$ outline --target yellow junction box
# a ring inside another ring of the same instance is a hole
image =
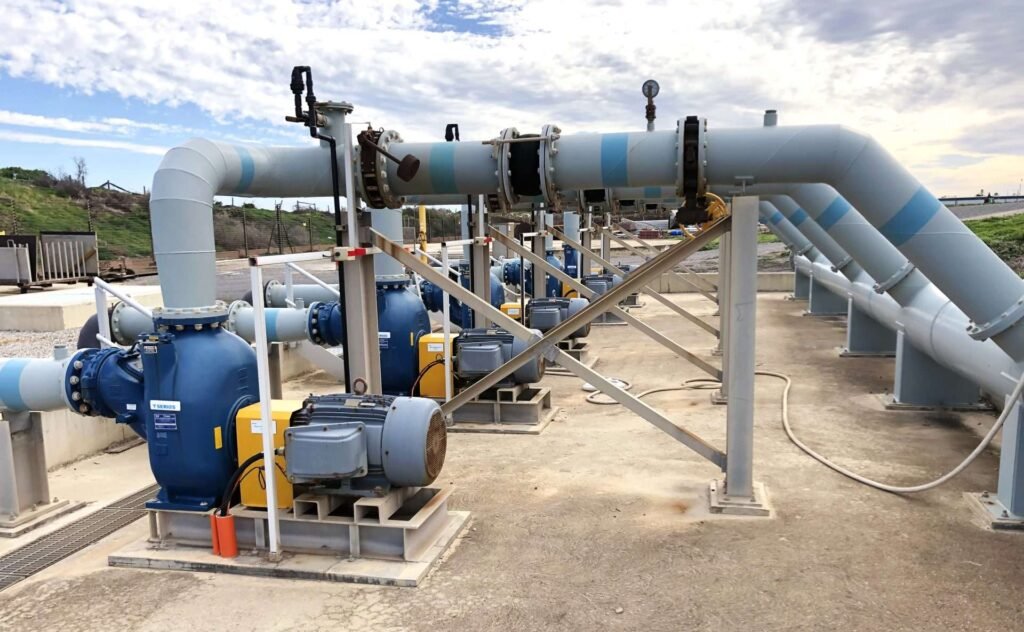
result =
[[[445,373],[443,363],[445,355],[445,342],[443,333],[430,333],[422,336],[419,340],[418,356],[419,360],[419,371],[422,375],[419,381],[418,394],[423,397],[444,399],[445,395]],[[452,345],[458,334],[454,334],[449,337]],[[431,365],[434,361],[441,361],[442,363]]]
[[[507,316],[515,320],[522,321],[522,305],[518,302],[506,302],[501,305],[500,310]]]
[[[256,403],[240,409],[236,417],[236,438],[239,465],[254,454],[262,453],[262,425],[260,404]],[[242,504],[249,507],[266,508],[265,473],[253,471],[264,467],[262,462],[258,462],[249,467],[242,477],[240,488]],[[292,413],[302,407],[301,400],[271,400],[271,414],[275,427],[274,448],[284,447],[284,433],[289,428]],[[284,474],[286,462],[284,456],[275,456],[277,467],[273,468],[276,481],[278,507],[284,509],[292,507],[293,498],[293,487]]]

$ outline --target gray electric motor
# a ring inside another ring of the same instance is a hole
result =
[[[376,395],[368,396],[333,394],[306,398],[302,408],[292,414],[290,427],[285,431],[286,475],[292,483],[312,487],[315,492],[363,495],[386,493],[390,488],[428,485],[436,479],[444,463],[446,448],[446,426],[439,405],[430,399]]]
[[[622,278],[615,275],[607,274],[592,274],[583,276],[581,280],[583,285],[592,290],[597,294],[602,294],[617,286],[622,282]]]
[[[547,332],[587,307],[590,301],[585,298],[533,298],[526,306],[527,326],[543,332]],[[580,338],[588,336],[590,332],[590,324],[588,323],[571,334],[569,338]]]
[[[455,375],[465,383],[472,383],[495,370],[514,356],[525,350],[528,344],[504,330],[495,328],[464,329],[454,341],[455,367]],[[496,385],[502,387],[538,382],[544,375],[544,359],[538,356]]]

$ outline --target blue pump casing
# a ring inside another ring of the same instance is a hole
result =
[[[65,389],[67,400],[71,403],[73,412],[85,415],[112,418],[118,423],[126,424],[143,439],[147,437],[145,424],[138,408],[143,399],[143,378],[140,355],[135,348],[125,350],[115,347],[100,349],[91,348],[80,351],[69,365],[65,378]]]
[[[574,278],[578,278],[579,255],[577,251],[570,246],[563,246],[564,267],[564,271],[570,276]]]
[[[451,323],[463,329],[472,328],[475,322],[473,310],[453,296],[449,296],[449,319]],[[444,294],[443,289],[428,281],[423,281],[420,285],[423,301],[429,311],[438,312],[443,310],[442,302]],[[505,295],[501,280],[491,269],[490,274],[490,304],[498,310],[504,301]],[[461,286],[467,289],[471,289],[471,282],[468,263],[460,263]]]
[[[216,505],[235,468],[235,451],[231,444],[237,410],[258,400],[258,378],[255,352],[246,342],[216,326],[205,324],[194,325],[176,320],[173,332],[140,336],[139,344],[144,376],[144,396],[139,411],[145,423],[148,438],[151,469],[161,489],[156,499],[146,504],[151,508],[205,511]]]
[[[409,279],[398,280],[390,279],[377,281],[378,338],[381,366],[382,390],[387,395],[409,395],[419,372],[418,349],[419,337],[432,331],[429,316],[423,301],[408,289]]]
[[[519,259],[511,259],[504,262],[503,267],[503,275],[505,283],[515,287],[519,287],[521,275]],[[551,275],[545,275],[545,297],[561,297],[561,281]],[[528,295],[534,296],[533,285],[532,264],[526,261],[525,280],[525,290]],[[548,263],[559,270],[563,270],[562,264],[552,251],[548,251],[546,257]]]
[[[418,339],[432,328],[424,302],[408,289],[409,282],[407,278],[388,277],[377,281],[378,339],[381,367],[382,389],[385,394],[396,395],[405,395],[410,393],[418,373]],[[307,329],[313,342],[325,346],[341,346],[344,342],[342,334],[342,308],[338,302],[316,302],[310,305]],[[425,290],[424,299],[428,296]]]

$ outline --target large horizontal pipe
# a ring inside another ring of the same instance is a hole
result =
[[[1024,282],[872,138],[840,126],[774,127],[709,130],[706,135],[705,175],[710,185],[773,183],[829,183],[854,206],[979,325],[972,333],[980,339],[992,337],[1015,358],[1024,358],[1024,327],[1013,326],[1024,313]],[[216,194],[280,195],[323,195],[329,193],[329,168],[323,149],[252,149],[192,140],[167,154],[154,180],[152,209],[155,248],[165,287],[165,303],[169,308],[212,304],[215,297],[213,275],[212,197]],[[566,135],[556,140],[556,151],[544,151],[547,166],[541,176],[559,191],[623,187],[668,187],[680,182],[679,131],[654,132]],[[387,163],[387,185],[398,195],[495,193],[499,188],[498,165],[492,145],[470,141],[462,143],[394,143],[397,151],[416,155],[421,161],[420,171],[407,183],[397,177],[397,164]]]
[[[308,328],[308,308],[299,309],[291,308],[273,308],[269,307],[265,309],[268,342],[295,342],[309,339]],[[133,344],[141,334],[152,333],[155,328],[151,318],[124,303],[118,303],[111,315],[111,332],[114,342],[124,345]],[[229,317],[223,326],[250,343],[255,342],[255,310],[249,305],[239,301],[231,305]]]
[[[0,410],[15,412],[34,411],[49,411],[67,408],[68,404],[65,395],[65,377],[69,363],[73,361],[73,357],[61,359],[40,359],[12,358],[0,359]]]

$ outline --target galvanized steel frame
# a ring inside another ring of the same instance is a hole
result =
[[[474,309],[488,312],[490,320],[514,335],[531,343],[525,350],[442,406],[442,411],[447,415],[464,404],[475,399],[509,374],[528,363],[536,356],[542,354],[598,388],[602,392],[721,468],[726,468],[726,454],[693,433],[676,425],[663,415],[642,401],[616,386],[592,369],[584,365],[565,352],[557,348],[556,343],[605,312],[616,308],[618,302],[636,287],[645,285],[671,267],[729,229],[731,218],[724,217],[690,241],[674,245],[633,272],[625,282],[601,295],[587,307],[552,329],[543,337],[511,318],[410,254],[399,244],[392,242],[376,231],[371,231],[375,246]]]

